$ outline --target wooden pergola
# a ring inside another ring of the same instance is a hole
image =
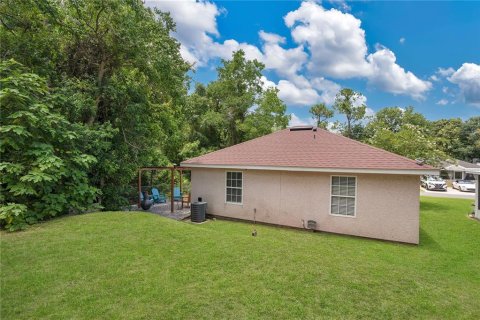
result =
[[[175,175],[175,171],[178,171],[180,175],[179,184],[180,189],[180,193],[182,193],[182,179],[183,171],[190,170],[190,168],[178,166],[170,166],[172,167],[164,166],[157,167],[153,166],[151,167],[143,167],[138,169],[138,189],[139,195],[142,191],[142,172],[146,171],[150,171],[171,170],[171,194],[170,198],[171,204],[171,212],[174,213],[174,199]],[[138,206],[140,209],[141,203],[140,198],[138,198]],[[183,206],[183,200],[182,203]]]

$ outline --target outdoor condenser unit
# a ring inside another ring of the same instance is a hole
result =
[[[206,214],[207,202],[195,202],[191,204],[191,221],[193,222],[200,223],[205,221],[206,219]]]

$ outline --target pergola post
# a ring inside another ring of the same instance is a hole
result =
[[[173,166],[171,169],[171,213],[175,212],[174,211],[174,175],[175,169]]]
[[[137,197],[138,201],[137,203],[139,209],[141,206],[140,193],[142,192],[141,189],[141,177],[142,171],[140,168],[138,171],[138,192]]]
[[[179,171],[180,176],[179,185],[180,189],[181,201],[181,206],[183,210],[183,199],[182,184],[182,172],[183,172],[181,168]]]

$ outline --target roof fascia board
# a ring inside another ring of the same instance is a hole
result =
[[[201,168],[224,169],[232,169],[255,170],[287,171],[306,172],[320,172],[343,173],[360,173],[383,174],[413,175],[438,175],[440,170],[434,169],[417,169],[413,170],[405,169],[372,169],[350,168],[320,168],[298,167],[276,166],[263,166],[241,165],[211,165],[203,164],[183,163],[180,165],[191,168]]]

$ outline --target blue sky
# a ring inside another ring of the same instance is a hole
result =
[[[185,59],[195,64],[194,81],[207,82],[216,78],[215,69],[222,58],[229,58],[233,50],[244,49],[249,58],[255,58],[265,63],[264,80],[265,86],[276,86],[292,117],[292,125],[311,122],[307,109],[317,101],[331,105],[337,91],[343,87],[350,87],[362,93],[370,115],[387,106],[405,107],[410,105],[430,119],[460,117],[464,119],[480,114],[480,2],[457,2],[357,1],[353,2],[335,1],[181,1],[147,1],[147,5],[157,7],[164,11],[169,11],[177,24],[177,31],[174,35],[182,45],[182,54]]]

